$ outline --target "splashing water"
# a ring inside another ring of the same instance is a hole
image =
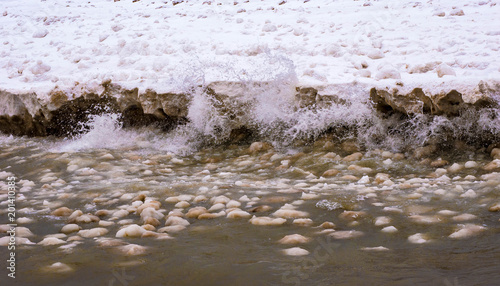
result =
[[[399,113],[385,114],[378,113],[371,104],[368,94],[363,88],[354,86],[337,95],[339,101],[322,104],[315,103],[305,107],[298,107],[295,88],[298,84],[294,63],[286,57],[267,52],[259,55],[254,61],[258,63],[235,64],[229,61],[223,66],[219,63],[202,62],[195,58],[177,79],[164,80],[170,85],[175,81],[179,91],[190,96],[190,103],[187,114],[188,123],[177,127],[167,134],[148,128],[132,130],[123,130],[120,121],[120,115],[109,113],[91,116],[89,121],[82,126],[89,132],[64,141],[63,145],[58,147],[62,151],[75,151],[92,148],[129,148],[152,149],[183,154],[188,154],[207,144],[220,144],[229,141],[232,130],[244,127],[249,129],[256,140],[271,141],[275,147],[286,147],[298,140],[313,140],[328,132],[333,133],[339,141],[347,139],[355,139],[360,145],[370,148],[384,148],[395,152],[428,144],[450,144],[457,140],[479,145],[496,140],[500,135],[500,110],[496,108],[471,109],[463,110],[457,117],[449,117],[442,115],[408,115]],[[235,87],[242,91],[240,95],[230,97],[210,92],[207,77],[213,70],[224,71],[228,82],[236,82]]]

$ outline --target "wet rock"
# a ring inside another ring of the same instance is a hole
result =
[[[369,184],[370,182],[370,180],[368,176],[364,176],[356,183],[361,184]]]
[[[138,225],[137,224],[133,224],[125,227],[121,229],[116,233],[116,237],[120,238],[123,237],[141,237],[142,235],[146,230]]]
[[[330,169],[326,171],[321,175],[324,177],[331,177],[335,176],[341,172],[335,169]]]
[[[75,270],[66,264],[60,262],[56,262],[52,264],[52,265],[44,267],[43,270],[44,272],[53,274],[54,273],[60,274],[67,273],[74,271]]]
[[[99,221],[99,226],[106,227],[110,226],[116,223],[108,221],[102,220]]]
[[[62,227],[61,232],[67,234],[74,232],[76,232],[80,230],[81,228],[79,225],[75,224],[69,224]]]
[[[492,212],[499,212],[500,210],[500,202],[498,202],[488,208],[489,211]]]
[[[414,214],[421,214],[428,213],[434,210],[434,208],[430,206],[422,205],[408,205],[405,209],[407,213]]]
[[[190,209],[186,214],[186,217],[189,218],[196,218],[200,215],[206,213],[208,213],[208,210],[204,207],[198,206],[200,207],[195,207]]]
[[[248,150],[249,153],[255,153],[268,150],[271,148],[271,145],[267,143],[263,142],[253,142],[250,146]]]
[[[340,218],[347,221],[356,221],[364,218],[367,217],[367,213],[363,211],[345,211],[339,215],[339,219]]]
[[[381,216],[376,218],[374,223],[376,227],[377,226],[381,226],[386,225],[391,223],[392,219],[389,217],[385,216]]]
[[[435,160],[430,163],[431,166],[434,167],[441,167],[445,166],[449,164],[449,162],[440,158],[439,158]]]
[[[336,231],[329,234],[331,236],[336,239],[351,239],[360,237],[364,235],[364,233],[360,231],[352,230],[348,230],[350,231]]]
[[[176,225],[181,225],[186,226],[190,225],[189,221],[180,217],[176,216],[170,216],[172,217],[168,217],[165,223],[165,226]]]
[[[396,227],[392,226],[386,226],[388,227],[383,227],[385,228],[381,229],[381,232],[390,233],[394,233],[398,232],[398,229]]]
[[[97,217],[102,217],[107,216],[111,213],[110,212],[109,210],[99,210],[95,212],[94,215],[99,216]]]
[[[309,226],[313,224],[313,221],[311,219],[307,218],[297,218],[299,219],[294,219],[292,223],[292,224],[302,226]]]
[[[483,168],[485,171],[490,171],[500,168],[500,159],[494,159],[493,161],[485,165]]]
[[[377,173],[375,177],[374,183],[377,184],[381,184],[388,180],[389,180],[389,175],[384,173]]]
[[[62,233],[59,233],[55,234],[49,234],[44,237],[52,237],[60,239],[66,238],[67,236],[67,235]]]
[[[391,250],[387,248],[382,246],[377,246],[379,247],[365,247],[361,248],[361,250],[366,251],[387,251]]]
[[[141,235],[141,238],[147,238],[151,237],[155,238],[159,236],[160,235],[162,235],[153,231],[147,230]]]
[[[216,196],[218,197],[214,197],[210,200],[212,204],[226,204],[231,200],[228,197],[224,196]]]
[[[140,201],[144,202],[145,198],[146,200],[146,196],[145,194],[141,194],[132,199],[133,203],[135,201]]]
[[[83,213],[81,210],[76,210],[72,213],[71,214],[68,219],[69,222],[72,223],[76,221],[76,218],[84,214]]]
[[[443,215],[449,216],[453,216],[459,214],[455,211],[447,210],[442,210],[438,212],[438,214]]]
[[[21,237],[27,238],[28,237],[33,237],[34,235],[28,228],[24,227],[16,227],[15,230],[16,234],[16,238]],[[7,230],[10,230],[10,226],[7,225]]]
[[[261,206],[257,206],[249,209],[249,212],[252,213],[266,212],[272,210],[272,207],[267,205],[259,205]]]
[[[147,231],[152,231],[156,230],[156,227],[152,225],[148,224],[143,224],[145,225],[140,226]]]
[[[142,220],[144,221],[148,218],[153,218],[159,220],[163,218],[164,218],[165,215],[159,211],[152,207],[148,207],[144,209],[143,209],[140,215]]]
[[[81,230],[77,233],[82,237],[87,238],[91,238],[104,235],[108,233],[109,232],[107,229],[100,227],[96,228],[94,228],[86,230]]]
[[[148,201],[138,207],[136,212],[139,216],[141,214],[144,209],[151,207],[155,210],[156,210],[160,209],[161,205],[162,204],[158,201]]]
[[[237,201],[233,200],[231,200],[227,203],[226,204],[226,208],[237,208],[241,206],[241,203]]]
[[[419,224],[434,224],[442,222],[442,219],[439,217],[435,216],[417,215],[412,215],[408,218],[413,222]]]
[[[145,253],[146,253],[147,249],[146,247],[135,244],[126,244],[128,245],[120,246],[118,247],[118,251],[119,250],[121,254],[129,256],[141,255]]]
[[[299,234],[293,234],[291,235],[287,235],[278,241],[281,244],[295,244],[308,243],[311,239],[306,237]]]
[[[207,219],[212,219],[224,216],[226,215],[226,213],[225,211],[221,211],[217,213],[205,213],[198,216],[199,221],[200,220]]]
[[[408,239],[409,242],[415,244],[421,244],[430,242],[430,241],[427,237],[427,235],[420,233],[416,233],[416,234],[409,236]]]
[[[359,152],[355,152],[357,153],[354,153],[343,158],[342,160],[346,162],[358,161],[362,159],[363,155],[363,154]]]
[[[75,218],[74,222],[79,223],[89,223],[96,222],[100,221],[99,217],[95,216],[91,214],[85,214],[80,216],[79,216]],[[72,221],[70,219],[70,222],[72,222]]]
[[[225,209],[225,205],[222,203],[217,203],[215,204],[211,207],[209,209],[210,212],[217,211]]]
[[[309,251],[306,250],[298,247],[295,247],[291,248],[282,250],[283,254],[290,256],[304,256],[309,254]]]
[[[75,236],[68,237],[67,242],[79,241],[83,240],[83,238],[77,235],[73,235]]]
[[[196,196],[193,200],[194,203],[198,203],[203,202],[208,200],[209,199],[205,196],[203,195],[200,195]]]
[[[65,241],[58,238],[52,237],[48,237],[36,244],[45,246],[56,245],[63,244],[67,243]]]
[[[144,224],[146,225],[150,225],[156,227],[160,225],[161,223],[158,219],[151,217],[147,217],[147,218],[143,220]]]
[[[110,247],[121,246],[126,244],[124,241],[116,239],[110,238],[97,238],[96,241],[99,247]]]
[[[437,146],[435,145],[427,145],[429,146],[419,147],[415,148],[414,153],[414,157],[418,159],[422,159],[422,158],[431,156],[433,154],[437,151]]]
[[[182,225],[171,225],[173,226],[169,226],[158,229],[159,234],[160,233],[165,232],[172,233],[176,233],[181,231],[185,229],[186,229],[186,227]]]
[[[247,212],[240,209],[236,209],[229,212],[228,211],[227,218],[234,218],[232,219],[241,218],[250,218],[251,216],[251,214]]]
[[[114,219],[118,219],[123,218],[129,215],[129,211],[125,210],[122,209],[122,210],[115,211],[112,215],[112,220]]]
[[[65,207],[60,207],[52,212],[51,215],[58,216],[69,216],[73,213],[72,212],[69,208]]]
[[[283,208],[274,212],[272,215],[276,217],[285,218],[299,218],[308,217],[309,215],[309,213],[292,209],[283,209]]]
[[[15,241],[16,245],[22,245],[24,244],[28,245],[32,245],[36,243],[31,242],[28,238],[20,237],[16,237]],[[0,246],[8,246],[11,241],[10,240],[10,236],[5,236],[0,238]]]
[[[456,173],[462,170],[463,170],[464,166],[460,164],[456,163],[455,163],[447,169],[448,171],[448,172],[452,173]]]
[[[17,219],[17,223],[20,224],[26,224],[33,223],[36,221],[34,220],[29,218],[23,217],[21,217]]]
[[[335,228],[335,224],[331,222],[323,222],[320,226],[321,228],[326,229],[331,229]]]
[[[155,239],[160,240],[174,239],[174,237],[172,237],[166,233],[159,233],[161,234],[157,234],[155,237]]]
[[[373,171],[371,168],[359,166],[357,165],[350,165],[349,167],[348,165],[348,170],[352,171],[359,174],[369,173]]]
[[[476,216],[472,214],[465,213],[463,214],[452,217],[452,220],[459,222],[469,221],[472,220],[477,219],[477,216]]]
[[[473,190],[471,189],[469,190],[464,193],[460,195],[460,197],[465,198],[473,198],[477,197],[477,193]]]
[[[417,200],[415,199],[420,199],[423,195],[419,193],[412,193],[408,195],[407,198],[408,199]]]
[[[486,228],[482,226],[471,224],[467,224],[463,226],[458,230],[448,236],[453,239],[463,239],[475,236],[486,230]]]
[[[286,219],[282,218],[277,218],[263,217],[259,217],[253,216],[249,221],[251,224],[256,225],[274,225],[272,226],[280,225],[284,224],[286,221]]]
[[[310,200],[315,199],[319,197],[319,195],[314,193],[307,193],[303,192],[301,196],[301,199],[304,200]]]
[[[175,204],[176,209],[177,208],[186,208],[190,206],[190,205],[191,204],[186,201],[181,201]]]
[[[185,216],[182,211],[183,210],[177,209],[173,209],[175,210],[170,211],[167,216],[168,217],[175,216],[179,217],[183,217]]]
[[[473,168],[477,168],[478,166],[478,164],[474,161],[467,161],[464,165],[465,168],[469,169]]]

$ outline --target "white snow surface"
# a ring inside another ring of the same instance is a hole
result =
[[[388,88],[397,84],[408,89],[418,87],[433,93],[455,89],[462,91],[475,87],[481,81],[498,81],[500,77],[500,2],[493,0],[474,1],[436,0],[420,1],[286,0],[179,1],[123,0],[116,2],[109,0],[64,1],[60,0],[1,0],[0,8],[0,89],[15,93],[34,92],[42,99],[55,89],[77,96],[79,92],[96,90],[103,81],[110,80],[126,88],[139,88],[140,93],[149,88],[159,92],[175,91],[191,84],[206,84],[217,81],[271,81],[283,78],[291,79],[296,86],[330,86],[358,83],[364,86]]]

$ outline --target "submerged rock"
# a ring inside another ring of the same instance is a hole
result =
[[[491,212],[496,212],[500,211],[500,202],[495,203],[494,205],[490,206],[488,210]]]
[[[382,246],[377,246],[379,247],[365,247],[361,248],[361,250],[366,251],[387,251],[391,250],[387,248]]]
[[[306,237],[299,234],[291,234],[293,235],[288,235],[279,240],[278,242],[282,244],[297,244],[306,243],[310,241],[311,239]]]
[[[250,218],[251,216],[251,214],[247,212],[240,209],[234,209],[236,210],[229,211],[227,214],[227,218],[234,218],[232,219],[239,218]]]
[[[67,243],[63,240],[53,237],[49,237],[45,238],[37,244],[47,246],[54,245],[63,244]]]
[[[121,237],[140,237],[146,230],[138,225],[137,224],[133,224],[125,227],[121,229],[116,233],[116,237],[120,238]]]
[[[69,224],[62,227],[61,232],[67,234],[78,231],[82,228],[76,224]]]
[[[270,225],[275,226],[284,224],[286,221],[286,219],[282,218],[277,218],[263,217],[259,217],[253,216],[249,221],[251,224],[256,225]]]
[[[331,236],[336,239],[351,239],[360,237],[364,235],[364,233],[360,231],[352,230],[348,230],[350,231],[336,231],[329,234]]]
[[[60,262],[56,262],[51,265],[43,268],[43,271],[49,273],[58,273],[56,274],[68,273],[73,271],[75,270],[66,264]]]
[[[299,218],[308,217],[309,215],[309,213],[292,209],[280,209],[278,210],[272,214],[273,216],[283,218]]]
[[[430,241],[425,234],[419,233],[417,233],[408,237],[408,241],[411,243],[417,244],[421,244],[430,242]]]
[[[129,244],[121,246],[120,246],[117,248],[121,254],[129,256],[141,255],[145,253],[146,253],[147,249],[146,247],[140,245],[134,244]]]
[[[94,228],[86,230],[80,230],[77,234],[85,238],[91,238],[104,235],[108,233],[109,232],[107,229],[98,227],[99,228]]]
[[[69,216],[71,215],[73,211],[66,207],[60,207],[52,212],[51,214],[55,216]]]
[[[304,249],[297,247],[292,247],[294,248],[285,249],[281,251],[286,255],[293,256],[304,256],[309,254],[310,252]]]
[[[449,235],[450,238],[455,239],[461,239],[468,238],[474,236],[475,236],[486,230],[486,228],[482,226],[471,224],[467,224],[463,226],[460,229]]]
[[[32,242],[27,238],[20,237],[16,237],[15,241],[16,245],[21,245],[25,244],[27,245],[31,245],[36,244]],[[9,236],[5,236],[0,238],[0,246],[8,246],[11,241],[11,237]]]

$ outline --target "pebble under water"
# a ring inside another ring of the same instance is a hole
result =
[[[182,155],[148,147],[147,140],[107,148],[99,147],[72,148],[75,142],[51,138],[25,138],[1,136],[0,141],[0,225],[0,247],[2,285],[498,285],[500,278],[500,175],[496,161],[485,152],[467,151],[443,151],[420,160],[411,155],[375,149],[359,150],[348,144],[336,144],[326,139],[287,148],[274,148],[269,144],[258,142],[247,145],[227,145],[204,148]],[[16,215],[17,219],[16,278],[14,282],[7,275],[7,180],[9,176],[17,176]]]

